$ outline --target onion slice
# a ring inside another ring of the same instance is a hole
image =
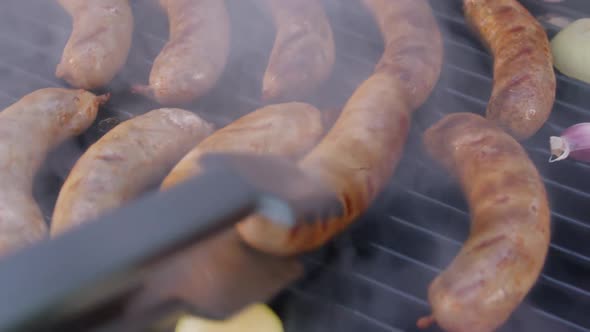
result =
[[[549,162],[555,162],[569,158],[580,161],[590,162],[590,123],[580,123],[568,128],[558,137],[554,136],[550,137],[550,141],[551,157]]]

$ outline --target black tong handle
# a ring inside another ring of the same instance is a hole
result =
[[[336,196],[327,191],[315,180],[301,173],[293,163],[282,159],[229,154],[214,154],[203,158],[204,174],[167,191],[148,194],[133,203],[106,215],[96,222],[87,223],[54,239],[43,241],[2,259],[0,265],[0,331],[52,331],[54,328],[100,308],[140,287],[143,277],[154,261],[227,227],[255,212],[260,213],[287,226],[306,216],[336,215],[342,211]]]
[[[95,222],[88,223],[53,240],[46,240],[6,258],[0,264],[0,331],[46,331],[47,327],[73,317],[102,303],[140,286],[144,268],[152,261],[191,242],[196,241],[230,225],[255,211],[259,194],[256,189],[229,168],[220,168],[165,192],[149,194],[130,205],[117,210]]]

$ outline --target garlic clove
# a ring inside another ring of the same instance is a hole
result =
[[[558,137],[554,136],[550,137],[550,147],[552,156],[548,162],[554,162],[570,158],[576,160],[587,162],[590,162],[590,123],[580,123],[568,128]]]
[[[570,153],[569,145],[566,139],[560,137],[552,136],[550,138],[550,142],[551,156],[549,160],[550,163],[560,161],[568,158]]]

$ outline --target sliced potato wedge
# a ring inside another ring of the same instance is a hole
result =
[[[563,29],[552,39],[551,44],[555,67],[562,73],[568,76],[585,82],[590,83],[590,18],[585,18],[574,21]]]
[[[176,332],[283,332],[283,327],[279,318],[267,305],[261,304],[255,304],[245,309],[228,320],[222,321],[213,321],[193,316],[187,316],[182,318],[177,325]]]

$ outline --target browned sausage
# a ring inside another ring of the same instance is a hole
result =
[[[186,110],[165,108],[152,111],[123,122],[110,131],[88,149],[77,162],[65,182],[59,194],[53,216],[51,231],[52,235],[56,235],[97,217],[105,212],[116,208],[135,197],[153,185],[158,183],[183,156],[201,140],[212,133],[213,127],[196,115]]]
[[[203,153],[218,152],[233,152],[263,154],[269,154],[297,159],[312,148],[323,133],[322,120],[320,112],[312,106],[304,103],[288,103],[268,106],[260,109],[241,118],[226,127],[221,129],[203,141],[177,164],[163,182],[162,188],[168,188],[186,180],[198,174],[201,169],[198,162]]]
[[[208,313],[223,313],[240,308],[235,307],[254,297],[265,298],[275,294],[289,282],[300,276],[302,268],[297,261],[274,258],[247,247],[240,238],[235,229],[230,229],[209,239],[192,245],[188,248],[158,263],[155,273],[149,275],[146,284],[130,303],[130,312],[140,312],[166,300],[183,300],[199,309],[206,309]],[[181,161],[170,173],[161,186],[163,191],[200,173],[199,162],[201,155],[212,152],[229,152],[259,154],[281,156],[295,160],[314,146],[323,134],[321,114],[317,109],[305,103],[288,103],[264,107],[241,118],[215,133],[202,142]],[[264,293],[258,288],[240,287],[237,279],[244,281],[253,280],[264,283]]]
[[[128,0],[59,0],[60,5],[73,17],[73,29],[68,42],[65,47],[61,60],[56,70],[56,76],[65,80],[71,85],[78,88],[89,89],[99,88],[108,84],[125,64],[131,47],[134,21],[131,9]]]
[[[448,268],[434,280],[429,289],[429,297],[434,316],[420,320],[419,325],[424,327],[435,321],[445,330],[451,332],[492,332],[504,323],[527,294],[537,279],[544,263],[550,241],[550,211],[545,189],[537,170],[524,150],[517,141],[492,123],[475,114],[460,113],[448,116],[427,131],[424,138],[426,147],[431,156],[439,162],[458,178],[469,204],[472,218],[471,233],[461,251]]]
[[[152,98],[161,104],[168,105],[186,104],[199,98],[208,93],[216,84],[223,72],[228,58],[230,45],[230,26],[228,14],[224,0],[160,0],[161,6],[166,10],[169,21],[170,39],[154,62],[149,79],[149,86],[134,86],[133,90]]]
[[[401,156],[408,133],[412,111],[424,102],[437,82],[441,70],[443,49],[441,35],[428,3],[423,0],[364,0],[365,4],[372,10],[382,31],[387,48],[373,75],[358,88],[345,106],[337,122],[320,144],[301,161],[300,166],[306,172],[324,182],[338,195],[345,210],[344,217],[316,222],[312,224],[302,223],[292,229],[284,228],[257,216],[247,219],[238,225],[239,233],[248,244],[264,252],[279,255],[292,255],[315,249],[345,228],[363,212],[367,209],[377,195],[388,182]]]
[[[0,182],[2,186],[0,193],[0,255],[6,254],[41,239],[47,235],[47,228],[41,212],[32,195],[33,178],[50,150],[72,136],[79,135],[89,127],[95,119],[100,105],[108,100],[108,96],[97,96],[83,90],[74,90],[54,88],[47,88],[30,93],[0,113]]]
[[[252,298],[252,291],[246,287],[236,287],[237,276],[242,280],[262,280],[266,283],[268,294],[253,294],[259,297],[269,297],[284,286],[285,280],[290,281],[300,275],[301,268],[296,261],[285,261],[264,255],[245,246],[233,228],[205,241],[197,243],[168,259],[157,264],[156,272],[147,277],[146,285],[130,304],[131,311],[136,312],[167,300],[184,300],[195,306],[202,307],[205,302],[208,310],[220,311],[235,310],[235,301],[225,301],[230,298]],[[164,190],[187,180],[200,173],[199,160],[202,155],[211,152],[232,152],[275,155],[296,159],[311,149],[323,133],[321,113],[311,105],[300,103],[289,103],[264,107],[241,118],[210,136],[202,142],[177,164],[161,185]]]
[[[335,47],[332,30],[328,19],[320,2],[316,0],[263,0],[271,12],[277,29],[274,48],[273,48],[263,81],[263,88],[262,95],[264,100],[298,98],[318,88],[331,74],[335,59]]]
[[[487,109],[487,118],[496,122],[517,139],[525,139],[535,134],[543,125],[548,118],[554,103],[556,91],[556,82],[551,51],[547,35],[540,23],[516,0],[464,0],[464,9],[467,20],[493,54],[494,60],[494,81],[492,94]]]

